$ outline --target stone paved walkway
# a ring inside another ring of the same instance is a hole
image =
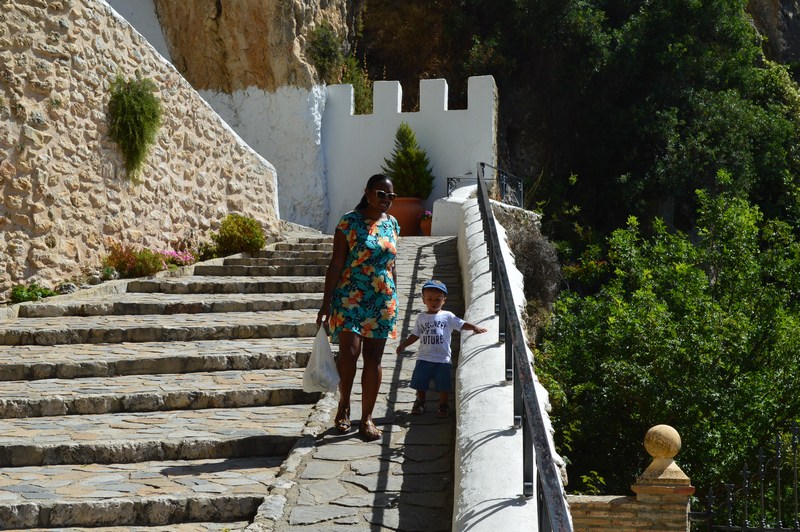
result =
[[[399,357],[394,354],[400,338],[388,342],[383,361],[383,382],[375,410],[376,423],[384,432],[381,440],[364,443],[357,434],[357,421],[350,434],[342,435],[330,428],[331,418],[336,409],[336,397],[329,396],[320,401],[316,423],[313,419],[310,427],[318,436],[296,450],[296,463],[291,463],[281,478],[294,481],[285,490],[273,489],[273,497],[286,497],[286,510],[276,519],[275,530],[298,531],[442,531],[451,529],[453,486],[453,450],[455,420],[436,418],[437,394],[429,392],[426,413],[417,417],[410,414],[415,392],[408,387],[415,360],[416,347]],[[399,248],[398,269],[401,317],[398,328],[403,338],[409,333],[416,315],[423,309],[420,290],[423,282],[432,277],[443,280],[451,290],[446,307],[462,316],[463,308],[455,238],[420,238],[402,238]],[[360,417],[360,371],[356,377],[351,417],[356,420]],[[457,338],[453,343],[457,355]]]

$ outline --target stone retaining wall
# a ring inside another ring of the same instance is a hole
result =
[[[35,280],[49,286],[99,266],[110,240],[162,250],[180,239],[206,240],[228,213],[235,212],[258,219],[272,235],[279,230],[275,171],[272,165],[249,148],[210,108],[172,66],[151,48],[144,39],[101,0],[4,0],[0,12],[0,208],[0,300],[4,300],[13,284]],[[135,186],[128,177],[119,150],[107,135],[106,115],[110,84],[118,73],[129,78],[139,74],[155,81],[163,110],[162,128],[140,175],[141,184]]]

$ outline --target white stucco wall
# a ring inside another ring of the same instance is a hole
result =
[[[111,7],[131,24],[137,32],[143,36],[157,51],[164,58],[169,59],[170,55],[168,49],[162,30],[157,18],[153,0],[106,0]]]
[[[424,205],[429,210],[437,199],[446,197],[446,178],[475,172],[478,161],[496,165],[496,86],[491,76],[481,76],[468,79],[468,105],[466,110],[448,110],[447,82],[442,79],[420,80],[420,112],[401,112],[401,87],[397,81],[375,81],[374,87],[373,113],[368,115],[353,115],[353,93],[351,85],[334,85],[328,87],[328,97],[323,119],[322,138],[327,174],[330,211],[326,232],[332,232],[340,216],[353,208],[360,198],[369,175],[380,172],[385,160],[392,152],[396,129],[402,121],[408,123],[415,133],[420,146],[427,151],[436,180],[433,192]]]
[[[325,184],[325,165],[321,142],[322,118],[325,107],[326,90],[324,86],[315,86],[310,90],[297,87],[283,86],[273,93],[264,90],[253,88],[229,94],[200,90],[201,95],[216,111],[250,146],[274,165],[278,176],[278,199],[281,219],[322,230],[326,227],[329,212]]]

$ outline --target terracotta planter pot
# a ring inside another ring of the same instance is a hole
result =
[[[427,218],[420,221],[420,226],[422,233],[422,235],[427,236],[431,236],[432,220],[431,218]]]
[[[394,201],[388,212],[397,219],[401,229],[401,236],[418,236],[420,233],[420,217],[424,210],[421,198],[397,197]]]

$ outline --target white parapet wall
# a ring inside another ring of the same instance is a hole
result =
[[[487,334],[462,336],[460,354],[456,371],[456,404],[457,414],[453,530],[469,530],[473,532],[495,532],[499,531],[538,532],[537,498],[523,498],[523,461],[522,430],[513,428],[513,387],[505,378],[505,345],[498,342],[499,321],[495,313],[491,272],[477,199],[465,199],[471,194],[463,193],[460,200],[461,211],[458,244],[465,303],[465,320],[488,328]],[[524,281],[505,240],[505,229],[497,223],[502,252],[518,313],[525,300],[523,291]],[[544,418],[552,454],[557,460],[547,410],[547,391],[536,381],[540,410]],[[453,197],[450,207],[460,202]],[[532,355],[528,349],[528,358],[532,361]],[[564,467],[559,460],[557,467]]]
[[[374,82],[373,114],[353,115],[353,90],[351,85],[333,85],[328,87],[328,96],[322,123],[322,141],[327,173],[327,193],[330,209],[326,231],[332,233],[340,216],[354,207],[362,195],[365,184],[370,175],[380,173],[385,159],[391,155],[396,131],[401,122],[407,122],[415,133],[418,143],[428,153],[433,173],[436,178],[433,192],[424,205],[429,210],[436,200],[447,196],[446,178],[475,173],[478,161],[496,166],[497,97],[494,79],[490,76],[469,77],[467,110],[448,110],[447,82],[442,79],[420,80],[420,110],[416,112],[401,112],[402,91],[398,81],[378,81]]]

